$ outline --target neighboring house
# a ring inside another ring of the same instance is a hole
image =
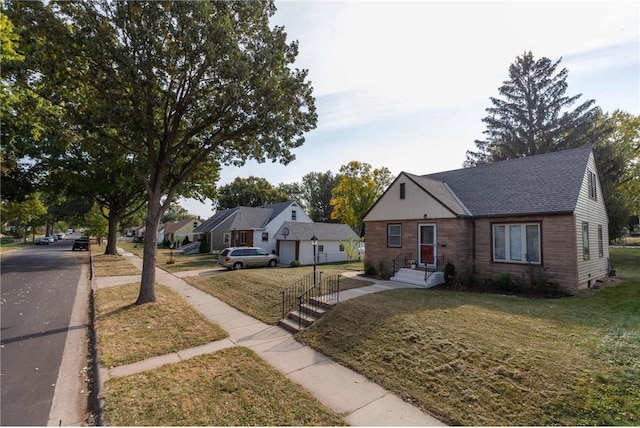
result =
[[[199,235],[193,232],[201,223],[201,220],[194,218],[187,218],[185,219],[168,222],[164,225],[164,239],[165,239],[177,244],[177,248],[179,248],[186,237],[192,242],[194,241],[194,236]],[[161,244],[163,241],[159,241]]]
[[[601,189],[595,160],[590,146],[421,176],[402,172],[365,216],[367,257],[371,264],[383,263],[390,268],[398,254],[409,253],[422,267],[431,267],[440,260],[453,263],[458,274],[472,274],[482,278],[490,278],[505,272],[526,280],[528,271],[532,268],[550,275],[566,293],[574,294],[608,275],[608,218]]]
[[[212,252],[228,247],[241,246],[259,246],[270,252],[277,250],[274,235],[283,223],[287,221],[306,223],[312,223],[311,219],[294,200],[280,203],[267,205],[259,207],[238,207],[219,211],[193,231],[201,234],[206,246]]]
[[[157,241],[158,245],[161,245],[164,241],[165,237],[165,233],[166,223],[163,223],[159,224],[157,232]]]
[[[350,239],[355,244],[359,239],[358,235],[346,224],[324,223],[301,223],[286,221],[275,234],[276,244],[276,251],[280,258],[280,264],[289,265],[292,261],[297,260],[303,265],[313,264],[313,258],[314,250],[310,239],[315,236],[317,238],[316,263],[340,262],[350,260],[343,244],[348,244]]]

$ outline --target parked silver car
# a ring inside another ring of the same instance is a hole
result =
[[[219,255],[218,260],[220,265],[229,269],[238,269],[263,266],[275,267],[279,263],[279,259],[277,255],[268,253],[266,250],[258,247],[231,247],[229,248],[225,248]]]

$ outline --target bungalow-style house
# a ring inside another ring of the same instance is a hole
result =
[[[309,265],[314,263],[314,251],[311,239],[315,236],[317,240],[316,251],[316,264],[345,261],[350,260],[344,245],[350,241],[356,244],[360,238],[347,224],[325,223],[303,223],[286,221],[275,234],[276,244],[276,252],[280,258],[280,263],[287,265],[296,259],[303,265]]]
[[[219,211],[193,231],[202,234],[202,238],[210,252],[219,251],[226,247],[243,246],[259,246],[270,252],[276,251],[276,241],[273,237],[280,227],[286,221],[308,223],[313,223],[311,219],[295,201],[266,205],[259,207],[238,207]]]
[[[188,237],[189,241],[192,243],[194,235],[194,230],[201,224],[201,220],[197,218],[187,218],[185,219],[164,223],[164,233],[163,240],[167,240],[176,245],[175,248],[179,248],[182,244],[185,238]]]
[[[458,273],[468,273],[487,280],[505,272],[526,281],[530,269],[542,271],[556,281],[564,292],[574,294],[608,275],[608,218],[598,177],[596,164],[591,147],[578,148],[421,176],[402,172],[363,218],[366,225],[367,259],[375,265],[382,261],[390,270],[397,255],[409,253],[419,266],[432,268],[437,264],[451,262]]]

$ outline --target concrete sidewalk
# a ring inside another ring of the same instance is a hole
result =
[[[233,346],[244,346],[251,349],[272,366],[306,389],[327,407],[342,415],[348,424],[355,426],[444,426],[442,422],[351,370],[331,360],[315,350],[296,341],[292,334],[281,328],[263,323],[235,309],[218,299],[191,286],[183,280],[190,273],[181,272],[179,277],[156,267],[156,282],[171,289],[182,297],[204,316],[228,332],[229,337],[212,343],[108,370],[104,368],[99,369],[101,384],[109,378],[136,373]],[[414,286],[386,281],[376,281],[375,285],[340,292],[340,301],[376,292]],[[140,274],[136,276],[95,278],[95,286],[100,288],[140,281]],[[142,268],[142,259],[118,249],[135,266]],[[193,271],[193,275],[211,274],[213,270]]]

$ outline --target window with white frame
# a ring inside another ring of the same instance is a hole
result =
[[[401,247],[402,243],[401,238],[402,228],[401,224],[387,224],[387,247]]]
[[[521,224],[510,223],[506,224],[493,224],[493,261],[498,262],[541,264],[541,232],[539,223],[523,223]]]
[[[294,221],[297,219],[297,212],[296,210],[292,210],[291,213],[291,220]]]
[[[230,234],[228,233],[224,233],[223,236],[223,243],[228,245],[230,241]]]

